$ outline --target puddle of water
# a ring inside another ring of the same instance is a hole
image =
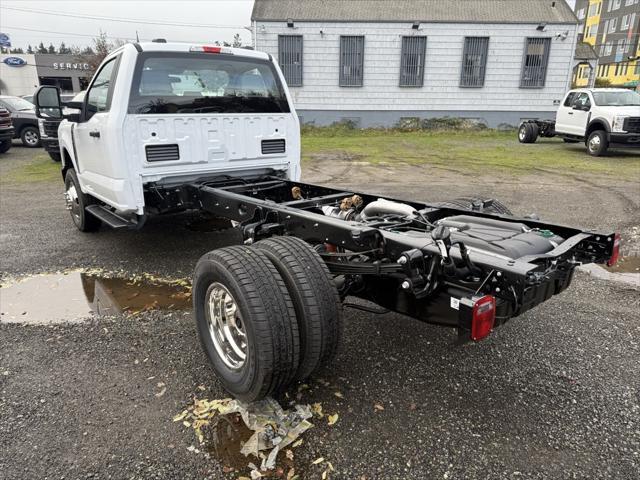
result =
[[[604,267],[607,271],[617,273],[640,273],[640,256],[624,256],[619,258],[617,264],[611,267]]]
[[[581,265],[579,269],[588,273],[596,278],[633,285],[633,286],[640,287],[640,272],[634,266],[634,261],[632,260],[628,262],[619,262],[616,266],[608,267],[595,264],[589,264]],[[631,259],[635,257],[627,257]]]
[[[135,282],[122,278],[110,278],[75,271],[62,274],[48,274],[31,277],[17,283],[0,288],[0,322],[13,323],[46,324],[68,322],[77,322],[93,315],[104,316],[126,313],[133,314],[143,311],[154,310],[186,310],[190,308],[191,302],[190,291],[184,287],[167,284],[144,282]]]
[[[207,452],[218,460],[226,470],[239,472],[241,475],[249,472],[248,464],[253,463],[259,467],[262,460],[252,455],[246,456],[241,453],[242,446],[247,442],[254,432],[247,427],[238,413],[217,416],[211,426],[203,429],[204,438]],[[276,468],[272,470],[262,471],[263,478],[284,478],[293,467],[296,475],[302,475],[302,470],[294,466],[294,461],[286,457],[286,450],[278,452],[276,459]],[[303,475],[297,478],[304,478]]]
[[[225,230],[231,228],[232,224],[230,220],[225,218],[219,217],[203,217],[192,221],[186,224],[186,229],[197,232],[213,232]]]

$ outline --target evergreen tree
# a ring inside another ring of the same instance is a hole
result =
[[[56,49],[54,45],[51,42],[47,50],[47,53],[51,54],[55,54],[56,53]]]
[[[34,52],[34,51],[31,45],[28,45],[28,47],[26,53],[29,54],[33,54]]]
[[[60,45],[58,49],[58,53],[63,54],[69,54],[71,53],[71,49],[67,47],[63,40]]]
[[[40,42],[37,48],[37,53],[41,54],[45,54],[49,52],[48,51],[46,47],[44,46],[43,42]]]
[[[22,54],[24,53],[23,49],[18,47],[10,50],[10,53],[17,54]]]

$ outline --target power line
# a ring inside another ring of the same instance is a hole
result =
[[[101,16],[97,16],[58,12],[38,9],[30,9],[18,7],[10,7],[2,5],[0,8],[5,10],[9,10],[30,13],[77,18],[127,23],[144,24],[159,25],[180,27],[203,28],[220,28],[241,29],[246,27],[240,25],[222,25],[208,24],[186,23],[177,23],[136,19],[129,19]]]
[[[3,29],[8,30],[17,30],[33,32],[40,33],[44,33],[60,35],[67,36],[74,36],[81,37],[96,38],[99,34],[83,34],[67,32],[60,32],[44,30],[32,29],[24,27],[4,26],[3,25]],[[120,37],[106,36],[106,38],[117,40],[121,39],[126,40],[135,40],[135,37]]]

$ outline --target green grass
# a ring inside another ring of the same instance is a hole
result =
[[[48,155],[43,151],[39,151],[32,159],[25,163],[21,163],[17,166],[7,171],[4,175],[0,176],[0,183],[5,184],[15,184],[47,182],[60,179],[60,163],[52,161]]]
[[[607,157],[589,157],[583,144],[567,144],[556,138],[541,138],[534,144],[519,144],[516,131],[478,130],[454,131],[436,131],[432,130],[410,131],[367,129],[363,130],[334,127],[322,128],[307,128],[303,129],[302,146],[303,162],[339,157],[376,164],[405,163],[415,165],[438,165],[461,170],[480,173],[489,169],[524,174],[533,172],[537,169],[554,170],[564,173],[588,173],[640,178],[640,156],[637,150],[613,150]]]

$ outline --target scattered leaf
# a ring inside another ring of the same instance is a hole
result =
[[[377,411],[384,411],[384,406],[378,403],[377,403],[375,404],[374,405],[374,409]]]
[[[412,402],[409,407],[409,409],[413,411],[417,409],[417,404]]]
[[[328,425],[333,425],[337,422],[339,417],[338,413],[336,413],[332,415],[328,415]]]
[[[197,388],[201,391],[205,391],[206,389],[207,388],[203,385],[199,385]]]
[[[344,398],[343,394],[341,392],[337,391],[338,392],[334,392],[334,395],[338,398],[342,398],[340,399]]]
[[[311,463],[314,465],[316,465],[322,463],[324,461],[324,457],[320,457],[318,458]]]
[[[324,416],[323,413],[323,409],[321,403],[317,402],[319,403],[314,403],[311,405],[311,409],[312,413],[316,415],[317,417],[321,418]]]
[[[285,452],[286,456],[289,460],[293,460],[294,459],[294,455],[292,450],[288,449]]]
[[[295,475],[295,469],[293,468],[291,468],[288,473],[287,476],[287,480],[293,480],[293,479]]]
[[[302,445],[303,441],[303,439],[300,439],[298,440],[292,444],[292,448],[295,448],[301,445]]]

